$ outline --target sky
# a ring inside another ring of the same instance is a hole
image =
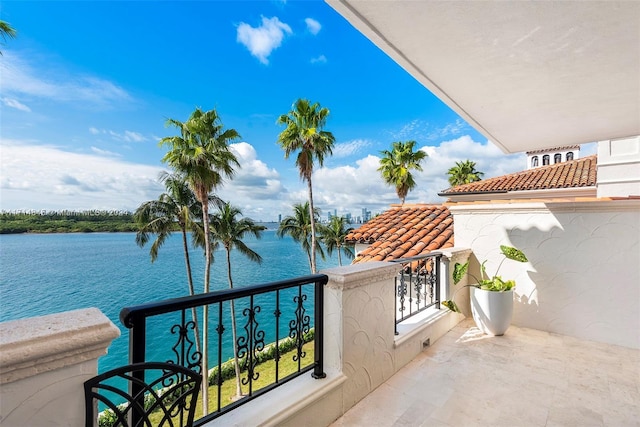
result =
[[[314,202],[326,219],[328,212],[358,217],[364,207],[375,215],[400,202],[393,187],[386,186],[377,170],[382,150],[389,149],[393,141],[415,140],[428,155],[421,172],[414,172],[417,185],[408,195],[405,203],[443,203],[438,193],[449,187],[446,172],[455,162],[470,159],[489,178],[526,169],[525,153],[506,155],[459,117],[323,1],[42,1],[1,1],[0,17],[18,31],[15,39],[0,40],[0,209],[4,211],[82,210],[133,211],[145,201],[157,199],[164,189],[157,176],[168,168],[161,160],[166,150],[158,145],[161,138],[179,134],[165,123],[170,118],[184,122],[195,108],[216,109],[225,127],[235,129],[242,137],[231,146],[241,165],[233,179],[226,181],[216,194],[240,208],[245,216],[258,221],[274,221],[292,213],[292,205],[307,201],[307,185],[301,181],[293,157],[286,159],[276,140],[283,127],[276,124],[277,117],[290,111],[296,99],[305,98],[331,110],[325,128],[335,136],[334,152],[313,173]]]

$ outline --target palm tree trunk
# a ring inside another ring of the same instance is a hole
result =
[[[202,360],[202,374],[203,378],[202,387],[202,401],[203,415],[207,415],[208,413],[208,305],[203,305],[203,343],[202,347],[203,351]],[[209,229],[208,198],[208,194],[205,194],[203,198],[200,199],[202,205],[204,234],[205,242],[205,261],[204,284],[204,292],[209,293],[210,268],[211,262],[211,251]]]
[[[240,369],[237,346],[237,336],[235,312],[234,302],[232,299],[230,304],[231,312],[232,334],[233,346],[234,360],[236,379],[236,397],[240,397],[243,395],[241,385]],[[233,285],[231,273],[230,248],[226,247],[227,255],[227,265],[229,288],[233,290]]]
[[[341,257],[341,247],[342,246],[338,245],[338,256],[339,266],[342,266]]]
[[[311,233],[311,271],[313,275],[317,272],[316,267],[316,227],[314,213],[313,194],[312,190],[311,173],[307,178],[309,198],[310,217]]]
[[[192,276],[188,246],[187,241],[186,228],[182,227],[183,246],[185,257],[185,261],[187,273],[189,290],[190,295],[193,296],[195,293]],[[195,337],[196,351],[202,354],[201,349],[200,340],[199,323],[198,325],[197,311],[194,306],[192,309],[192,315],[194,323]]]

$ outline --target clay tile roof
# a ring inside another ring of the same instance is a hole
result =
[[[350,232],[344,240],[349,243],[361,243],[370,244],[370,246],[358,254],[353,263],[372,261],[388,261],[396,259],[426,254],[437,249],[453,247],[453,218],[447,207],[440,205],[425,205],[424,204],[395,206],[372,219],[358,229]]]
[[[593,155],[583,158],[528,170],[475,182],[446,189],[440,195],[447,195],[477,193],[483,193],[534,190],[580,187],[595,187],[597,172],[597,156]]]

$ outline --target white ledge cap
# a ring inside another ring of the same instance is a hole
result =
[[[106,353],[111,342],[120,335],[120,331],[98,308],[90,308],[0,323],[0,384],[4,384],[52,370],[98,358]]]
[[[382,261],[371,261],[332,268],[320,271],[320,273],[326,274],[329,278],[328,288],[342,288],[346,289],[363,286],[369,283],[382,281],[392,279],[402,268],[402,264]]]

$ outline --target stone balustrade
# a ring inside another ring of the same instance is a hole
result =
[[[0,425],[4,427],[23,426],[37,427],[42,426],[84,426],[84,381],[96,375],[98,358],[106,353],[111,342],[120,335],[119,329],[97,308],[84,309],[38,317],[5,322],[0,324]]]

